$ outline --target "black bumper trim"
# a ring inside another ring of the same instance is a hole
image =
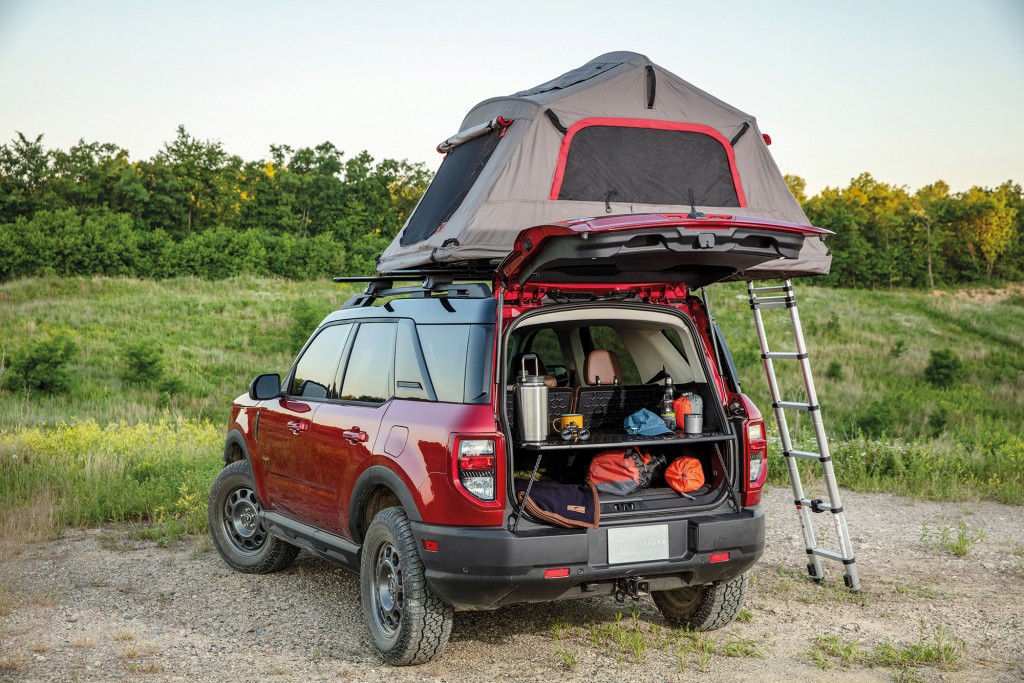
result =
[[[484,610],[514,604],[611,595],[619,578],[642,576],[651,582],[652,590],[664,590],[731,579],[748,570],[763,555],[765,538],[764,511],[758,506],[735,513],[698,515],[687,518],[661,521],[648,518],[644,523],[607,525],[598,529],[566,529],[550,527],[512,533],[506,529],[440,526],[414,522],[412,526],[430,587],[434,593],[459,610]],[[608,565],[608,528],[621,528],[666,524],[668,528],[668,559]],[[545,568],[569,568],[568,578],[544,579]],[[729,552],[729,560],[711,563],[711,552]],[[438,542],[438,552],[423,551],[424,538]]]

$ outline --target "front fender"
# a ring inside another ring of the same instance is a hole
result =
[[[237,429],[231,429],[228,434],[225,442],[223,458],[225,467],[238,459],[235,453],[235,446],[241,451],[242,459],[248,462],[253,476],[253,480],[257,497],[264,508],[268,510],[269,504],[265,484],[265,473],[262,463],[252,458],[244,435]]]

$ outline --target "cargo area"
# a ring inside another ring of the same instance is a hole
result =
[[[512,447],[513,487],[530,480],[582,485],[589,477],[592,460],[602,454],[636,449],[642,457],[660,461],[648,486],[627,494],[599,491],[601,519],[711,507],[727,494],[726,480],[735,481],[736,443],[726,416],[706,346],[693,319],[684,312],[667,307],[625,303],[549,306],[517,318],[506,335],[504,410]],[[628,434],[624,425],[626,418],[644,408],[660,418],[667,389],[674,399],[682,397],[701,418],[700,431],[685,432],[682,415],[675,430],[663,435]],[[519,396],[525,376],[539,376],[545,380],[547,428],[541,438],[524,438]],[[665,478],[666,467],[683,456],[698,461],[705,485],[682,494],[671,488]],[[589,434],[560,433],[566,415]]]

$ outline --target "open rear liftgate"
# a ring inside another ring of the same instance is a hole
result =
[[[819,558],[835,559],[844,565],[846,586],[855,591],[860,591],[860,583],[850,538],[815,389],[807,350],[797,309],[794,291],[789,279],[780,286],[755,287],[752,281],[747,282],[748,293],[775,415],[779,430],[784,457],[791,482],[794,501],[803,530],[806,552],[810,560],[807,566],[810,575],[818,582],[825,577]],[[786,308],[790,314],[796,351],[770,352],[761,309]],[[806,402],[782,401],[774,366],[774,360],[794,360],[799,362],[806,392]],[[818,452],[794,450],[786,418],[786,410],[806,411],[810,415]],[[798,458],[820,463],[827,492],[827,500],[806,498],[797,465]],[[819,547],[811,520],[811,513],[829,512],[832,516],[841,551],[836,552]]]

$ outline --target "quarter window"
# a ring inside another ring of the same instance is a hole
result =
[[[315,399],[328,399],[337,398],[336,375],[340,357],[351,331],[351,325],[345,324],[327,327],[320,331],[315,338],[308,346],[297,363],[295,372],[288,391],[289,395]]]

